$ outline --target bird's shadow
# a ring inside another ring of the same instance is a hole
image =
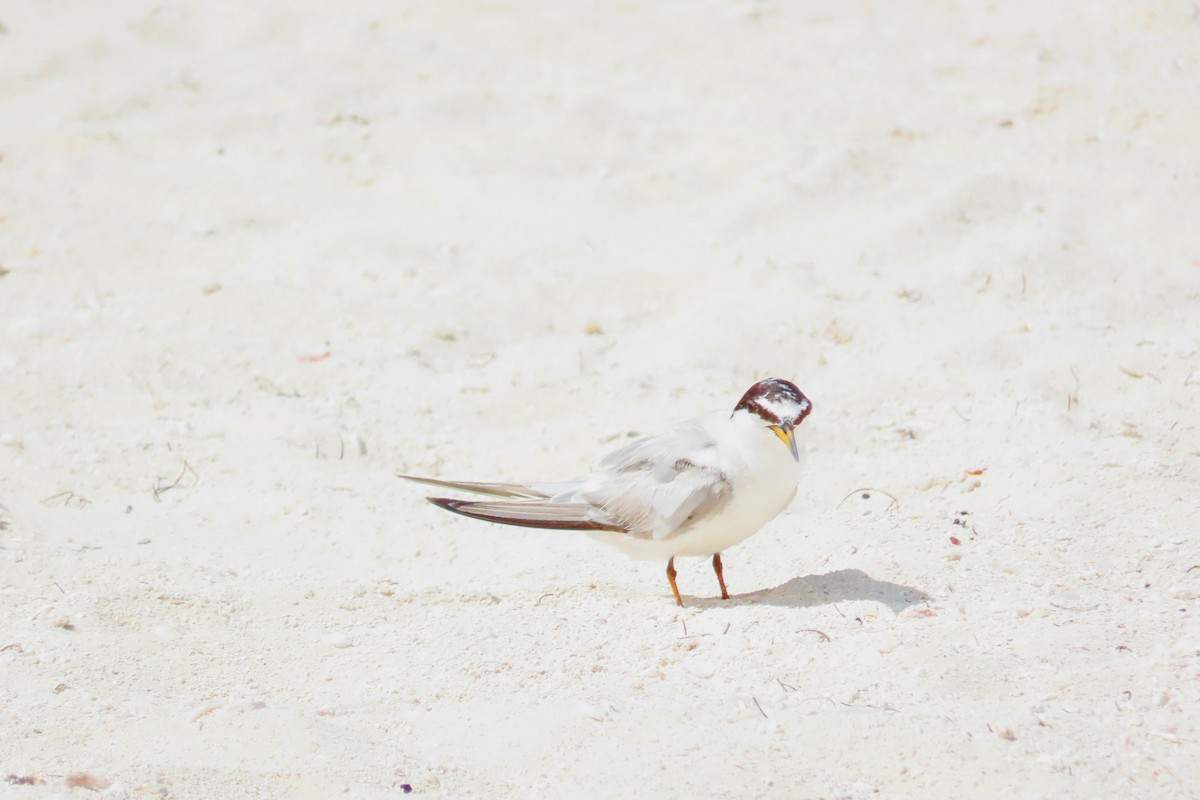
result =
[[[738,604],[755,604],[801,608],[837,603],[841,601],[867,600],[881,603],[898,613],[912,606],[932,600],[931,595],[913,587],[874,579],[859,569],[844,569],[819,575],[797,576],[775,587],[732,596],[729,601],[708,597],[687,598],[686,606],[702,608],[712,608]]]

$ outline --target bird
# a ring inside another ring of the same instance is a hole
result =
[[[638,560],[667,559],[666,573],[677,606],[683,607],[675,565],[676,557],[710,557],[724,600],[730,599],[723,572],[721,552],[751,536],[790,504],[799,487],[804,452],[796,431],[814,406],[796,384],[778,377],[755,382],[730,411],[716,411],[682,423],[663,432],[638,439],[606,455],[593,473],[566,482],[500,483],[443,480],[397,473],[399,477],[436,488],[487,496],[483,499],[425,498],[435,506],[466,517],[495,523],[534,528],[582,531]]]

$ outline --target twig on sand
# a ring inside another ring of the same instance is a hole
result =
[[[1070,371],[1074,379],[1075,385],[1074,391],[1070,392],[1067,399],[1067,412],[1071,411],[1073,404],[1079,404],[1079,395],[1080,385],[1078,376],[1073,366]]]
[[[63,507],[69,507],[73,502],[80,508],[90,504],[90,500],[69,490],[64,490],[40,501],[41,504],[48,506],[53,504],[60,499]]]
[[[764,719],[768,718],[765,712],[759,702],[756,698],[752,696],[752,699],[758,710],[762,715]]]
[[[179,487],[184,477],[190,473],[194,479],[192,483],[188,488],[196,486],[199,481],[198,475],[185,459],[181,472],[172,483],[165,485],[161,483],[161,479],[156,479],[153,489],[153,497],[156,502],[161,502],[160,496],[166,492]]]

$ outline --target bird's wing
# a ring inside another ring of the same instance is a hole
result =
[[[597,473],[574,482],[529,484],[457,482],[401,475],[407,479],[434,486],[482,494],[504,499],[476,501],[429,497],[430,502],[454,513],[491,522],[537,528],[621,531],[640,538],[666,539],[687,529],[693,522],[719,510],[729,499],[733,487],[722,465],[718,446],[702,418],[655,436],[637,440],[603,458]]]
[[[512,499],[530,499],[539,500],[549,498],[560,486],[555,484],[528,484],[449,481],[416,476],[405,475],[397,473],[397,476],[411,481],[441,488]]]
[[[692,523],[719,510],[730,498],[732,485],[723,467],[717,442],[700,419],[661,434],[636,441],[612,453],[601,462],[601,472],[584,482],[574,494],[624,524],[631,535],[662,540],[686,530]]]

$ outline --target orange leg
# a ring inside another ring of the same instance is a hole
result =
[[[667,566],[667,576],[677,603],[680,607],[684,606],[677,586],[676,579],[677,573],[674,566],[674,557],[671,557]]]
[[[713,554],[712,564],[720,585],[722,599],[727,600],[731,598],[727,590],[723,575],[723,566],[720,553]]]

